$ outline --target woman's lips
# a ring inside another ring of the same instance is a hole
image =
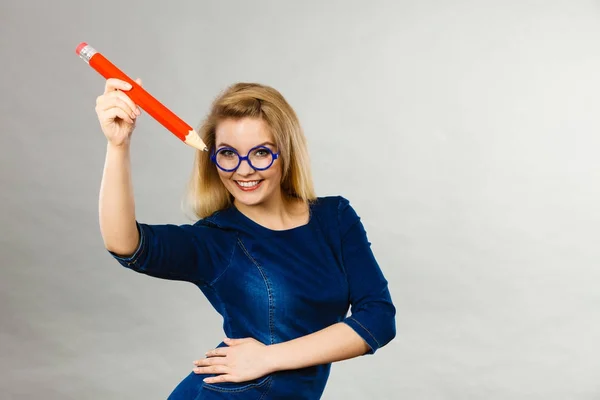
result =
[[[252,186],[243,186],[238,183],[238,181],[235,181],[236,185],[240,190],[248,192],[256,190],[260,187],[263,181],[264,180],[259,180],[257,184],[255,184]],[[251,182],[255,182],[257,181],[253,181]]]

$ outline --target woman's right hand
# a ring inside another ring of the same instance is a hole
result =
[[[131,85],[124,81],[112,78],[106,81],[104,93],[97,98],[95,108],[103,133],[112,145],[119,146],[129,143],[130,137],[135,127],[135,122],[141,111],[137,105],[127,96],[126,91],[131,90]],[[141,86],[141,81],[139,78],[135,81]]]

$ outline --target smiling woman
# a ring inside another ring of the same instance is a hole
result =
[[[314,192],[305,137],[293,110],[278,91],[268,86],[246,83],[232,85],[216,99],[199,131],[210,152],[197,151],[187,199],[198,220],[195,224],[173,225],[143,224],[135,218],[130,174],[129,141],[136,107],[126,95],[121,82],[109,81],[105,95],[99,98],[97,112],[109,142],[100,198],[100,224],[106,248],[120,264],[137,272],[162,279],[187,281],[196,284],[223,319],[226,338],[203,358],[194,360],[194,369],[172,392],[169,399],[317,399],[323,394],[332,362],[373,353],[395,337],[395,311],[386,280],[372,252],[363,224],[348,200],[341,196],[317,197]],[[121,115],[133,115],[129,120],[121,119]]]
[[[196,158],[187,198],[189,204],[198,218],[203,218],[234,203],[242,210],[253,213],[247,206],[260,206],[261,210],[270,209],[272,214],[272,200],[296,200],[306,204],[316,198],[313,185],[306,140],[295,112],[279,92],[268,86],[249,83],[238,83],[227,88],[213,103],[209,114],[198,131],[210,150],[210,154],[200,151],[196,152]],[[260,146],[272,153],[271,164],[265,165],[264,169],[254,163],[250,150]],[[214,168],[214,164],[219,165],[218,161],[234,154],[238,157],[234,161],[235,167],[228,163],[222,168]],[[244,191],[240,188],[248,184],[242,182],[263,181],[255,191]],[[249,159],[245,160],[239,154],[246,154]],[[219,179],[223,185],[216,184]],[[235,193],[242,195],[239,199]],[[261,215],[255,212],[254,216]]]

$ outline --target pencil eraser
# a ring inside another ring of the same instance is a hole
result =
[[[76,54],[79,55],[82,49],[88,45],[87,43],[83,42],[82,42],[77,46],[76,50]]]

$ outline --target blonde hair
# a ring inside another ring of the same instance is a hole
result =
[[[233,201],[233,197],[220,180],[216,166],[210,161],[210,155],[215,147],[215,133],[218,123],[228,118],[239,119],[246,117],[262,119],[269,128],[279,152],[278,162],[281,162],[282,176],[280,184],[284,194],[290,197],[298,198],[307,203],[316,200],[310,168],[310,161],[305,137],[295,112],[279,92],[271,87],[255,83],[237,83],[228,87],[213,101],[210,112],[198,129],[198,133],[208,148],[208,152],[198,150],[195,155],[193,170],[188,183],[183,205],[184,210],[189,209],[197,218],[202,219],[231,205]]]

